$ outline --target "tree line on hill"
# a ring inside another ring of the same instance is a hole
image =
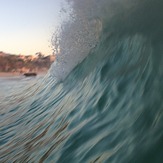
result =
[[[36,55],[35,56],[29,55],[30,56],[16,55],[9,54],[2,52],[0,52],[0,72],[17,72],[21,73],[32,72],[36,72],[47,71],[50,67],[52,63],[55,59],[55,56],[53,55],[45,56],[40,52],[36,53]]]

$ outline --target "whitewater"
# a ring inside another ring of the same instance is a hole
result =
[[[163,55],[163,2],[160,0],[103,0],[99,1],[95,0],[67,0],[66,11],[66,15],[57,33],[55,33],[52,39],[53,45],[56,51],[59,49],[56,60],[51,67],[45,77],[27,81],[21,80],[20,87],[15,87],[14,92],[9,89],[0,89],[9,93],[4,96],[0,93],[0,162],[33,162],[80,163],[163,163],[163,157]],[[0,87],[4,86],[0,81]]]

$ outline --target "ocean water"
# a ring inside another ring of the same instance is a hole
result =
[[[163,163],[163,36],[163,2],[160,0],[135,0],[131,1],[127,0],[103,0],[99,1],[95,0],[69,0],[66,7],[68,20],[63,22],[62,27],[59,34],[59,42],[55,40],[58,36],[54,36],[53,43],[59,45],[61,52],[45,77],[37,78],[25,79],[19,78],[13,79],[0,79],[0,162],[33,162],[80,163]]]

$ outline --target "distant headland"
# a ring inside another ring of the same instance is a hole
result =
[[[31,72],[40,73],[46,73],[55,59],[55,55],[50,55],[46,56],[39,52],[34,55],[18,55],[6,53],[2,51],[0,51],[0,76],[7,76],[18,75]]]

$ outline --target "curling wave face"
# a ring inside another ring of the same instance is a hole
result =
[[[161,24],[163,3],[159,0],[137,1],[120,0],[112,1],[103,0],[99,2],[95,0],[87,0],[82,1],[76,0],[69,0],[74,17],[64,24],[69,28],[64,28],[60,35],[61,39],[60,44],[61,53],[57,55],[57,60],[51,68],[49,72],[44,79],[40,80],[22,93],[14,96],[6,97],[6,102],[2,101],[1,104],[2,109],[0,115],[1,119],[0,134],[0,162],[52,162],[65,163],[69,162],[73,163],[96,162],[119,162],[123,163],[130,162],[141,163],[148,162],[152,162],[162,163],[163,137],[163,85],[163,60],[162,53],[163,53]],[[78,35],[71,39],[73,32]],[[80,34],[81,27],[83,29]]]

